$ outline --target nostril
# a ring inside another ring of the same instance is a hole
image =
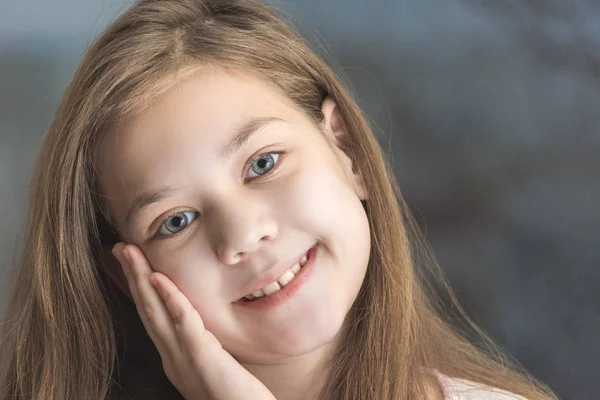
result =
[[[246,253],[242,252],[236,253],[232,251],[223,250],[219,250],[218,252],[218,256],[221,262],[226,265],[233,265],[238,263],[242,261],[245,257]]]
[[[236,264],[243,261],[246,257],[246,254],[248,253],[241,252],[236,254],[232,257],[232,263],[230,264]]]
[[[272,241],[273,238],[271,236],[267,235],[265,235],[258,241],[259,245],[263,245],[267,242]]]

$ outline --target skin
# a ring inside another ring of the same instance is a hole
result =
[[[325,119],[321,127],[314,124],[298,107],[273,87],[247,73],[214,69],[199,69],[184,78],[139,115],[124,121],[101,142],[96,162],[101,192],[106,196],[108,209],[124,240],[112,250],[123,266],[130,290],[148,332],[160,352],[167,375],[187,399],[207,397],[224,399],[251,398],[314,399],[322,385],[331,355],[349,322],[349,311],[364,280],[370,252],[370,231],[365,211],[360,201],[368,199],[364,184],[347,155],[336,145],[347,133],[332,99],[327,97],[321,106]],[[250,285],[274,267],[306,251],[317,243],[319,248],[311,277],[294,297],[272,310],[252,310],[233,303],[248,293]],[[238,127],[254,117],[276,117],[284,120],[264,127],[237,152],[226,159],[218,158],[219,149],[232,138]],[[136,195],[167,186],[180,188],[161,201],[144,208],[128,225],[124,219]],[[154,237],[164,218],[176,211],[185,211],[190,223],[174,237],[163,224],[161,237]],[[255,157],[274,151],[286,152],[278,157],[271,153],[260,158],[274,162],[273,169],[257,172]]]

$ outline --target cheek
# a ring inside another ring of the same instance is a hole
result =
[[[292,224],[313,235],[315,239],[323,241],[333,251],[340,262],[357,273],[357,278],[361,278],[364,274],[370,253],[370,228],[365,210],[351,183],[347,181],[341,170],[336,168],[336,165],[325,162],[315,163],[308,167],[303,169],[292,179],[285,204],[284,211],[280,218],[294,218]]]
[[[211,309],[210,305],[218,301],[220,294],[220,283],[221,279],[215,266],[204,260],[208,260],[207,256],[203,253],[202,246],[198,244],[185,243],[181,247],[174,249],[153,249],[147,256],[151,261],[152,267],[155,271],[160,272],[167,276],[185,295],[200,313],[205,309]]]
[[[293,217],[294,223],[310,232],[316,230],[323,233],[330,231],[344,219],[350,217],[349,213],[354,209],[354,202],[359,201],[352,189],[339,175],[335,167],[323,161],[319,162],[315,161],[307,164],[303,167],[297,169],[295,174],[287,178],[287,188],[281,192],[285,198],[275,199],[274,209],[281,209],[280,217],[288,221]]]

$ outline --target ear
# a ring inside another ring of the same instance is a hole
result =
[[[349,155],[352,144],[352,139],[339,112],[339,108],[336,103],[331,97],[327,96],[324,100],[321,107],[321,111],[324,117],[323,126],[323,132],[336,154],[343,164],[344,170],[353,185],[356,193],[360,200],[366,200],[368,197],[364,182],[357,165],[355,165]]]

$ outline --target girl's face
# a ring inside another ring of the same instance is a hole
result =
[[[248,362],[260,362],[307,354],[334,340],[364,280],[370,249],[370,231],[365,211],[360,201],[367,198],[362,180],[352,170],[350,159],[336,146],[329,146],[324,134],[333,139],[346,134],[333,101],[327,98],[322,105],[326,123],[319,128],[288,99],[263,81],[246,74],[218,72],[205,69],[189,75],[142,113],[124,122],[101,143],[97,161],[100,187],[124,240],[140,247],[154,269],[168,276],[187,297],[200,314],[206,326],[233,355]],[[266,280],[272,283],[315,245],[317,249],[306,280],[289,298],[273,307],[257,309],[239,301]],[[255,132],[242,141],[237,134]]]

